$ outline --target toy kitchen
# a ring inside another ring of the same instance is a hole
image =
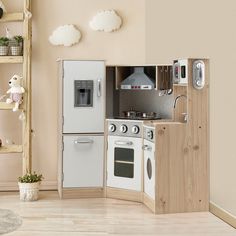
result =
[[[60,60],[59,65],[60,70],[59,83],[58,158],[58,191],[61,198],[112,198],[140,202],[144,204],[154,213],[158,214],[203,211],[208,211],[209,203],[209,97],[209,59],[191,58],[189,59],[177,59],[167,65],[106,65],[105,61]]]

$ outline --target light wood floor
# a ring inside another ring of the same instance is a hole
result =
[[[125,235],[140,236],[152,235],[165,236],[236,236],[236,230],[225,223],[210,213],[206,212],[202,213],[173,214],[169,215],[154,215],[142,204],[110,199],[89,199],[67,200],[59,200],[56,192],[42,192],[40,201],[28,203],[19,201],[17,193],[13,193],[9,195],[5,193],[0,193],[0,208],[11,209],[20,215],[23,219],[23,225],[16,231],[7,235],[12,236],[81,236],[79,235],[88,236]]]

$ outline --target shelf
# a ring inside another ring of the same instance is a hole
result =
[[[23,63],[23,56],[0,56],[0,63]]]
[[[0,102],[0,110],[12,110],[14,107],[14,103],[10,104],[8,104],[5,102]],[[19,109],[20,111],[21,108],[21,104]]]
[[[0,147],[0,154],[16,153],[22,153],[23,150],[22,145],[8,145]]]
[[[18,13],[4,13],[2,19],[1,17],[0,22],[12,22],[23,21],[24,19],[24,14],[20,12]]]
[[[12,110],[14,106],[14,104],[8,104],[5,102],[0,102],[0,110]]]

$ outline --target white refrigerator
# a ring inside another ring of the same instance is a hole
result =
[[[105,61],[79,61],[65,60],[62,63],[63,84],[62,82],[63,98],[62,110],[63,118],[62,116],[63,124],[62,128],[63,136],[63,187],[66,188],[103,187],[104,153],[104,130],[105,108]]]

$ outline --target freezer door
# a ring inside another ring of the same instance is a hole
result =
[[[103,187],[103,179],[104,171],[103,173],[104,159],[104,153],[103,149],[104,145],[104,136],[85,136],[87,135],[79,136],[68,136],[63,137],[64,142],[63,161],[63,176],[64,174],[63,186],[64,188],[95,187]]]
[[[63,133],[104,133],[105,103],[105,65],[104,61],[63,61],[63,116],[64,122],[63,129]]]

